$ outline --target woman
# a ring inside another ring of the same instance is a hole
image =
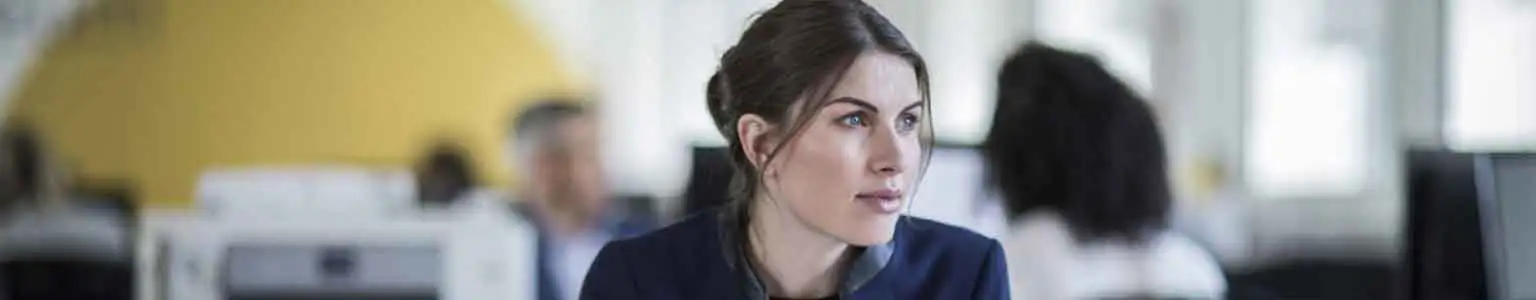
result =
[[[1014,299],[1187,298],[1221,298],[1225,284],[1213,259],[1188,239],[1164,229],[1171,197],[1166,179],[1164,148],[1153,113],[1144,101],[1090,57],[1031,43],[1009,58],[998,76],[998,98],[993,125],[983,147],[991,183],[1002,194],[1010,217],[1007,253],[1013,285]]]
[[[640,237],[610,243],[600,252],[585,281],[581,299],[1007,299],[1006,265],[998,242],[959,228],[901,214],[922,171],[931,129],[923,121],[928,114],[928,86],[925,65],[900,32],[870,6],[855,0],[785,0],[766,11],[749,25],[738,44],[724,54],[719,71],[710,79],[708,105],[714,119],[728,142],[736,171],[736,196],[723,208],[698,214],[671,226]]]

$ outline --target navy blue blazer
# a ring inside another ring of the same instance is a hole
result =
[[[703,212],[671,226],[638,237],[610,242],[600,252],[587,275],[580,295],[583,300],[633,299],[742,299],[765,300],[769,297],[740,249],[744,242],[742,218],[730,209],[718,209]],[[862,248],[838,287],[841,299],[1009,299],[1009,291],[1004,254],[998,242],[968,230],[916,217],[904,216],[898,223],[893,240],[887,244]]]

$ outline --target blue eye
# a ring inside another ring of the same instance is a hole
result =
[[[909,132],[915,130],[921,123],[920,117],[913,114],[903,114],[899,120],[898,125],[899,131],[905,132]]]
[[[839,118],[839,122],[843,125],[853,127],[858,127],[867,125],[866,121],[862,113],[853,113]]]

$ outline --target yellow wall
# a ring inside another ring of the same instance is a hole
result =
[[[465,143],[488,184],[508,182],[500,167],[499,142],[504,122],[518,100],[570,91],[571,85],[555,64],[554,53],[537,38],[533,29],[510,10],[505,0],[134,0],[135,21],[86,13],[71,31],[58,38],[37,64],[13,101],[15,117],[32,122],[76,172],[88,178],[127,179],[139,189],[138,198],[152,206],[182,206],[190,203],[195,178],[205,167],[340,162],[407,166],[434,140],[445,135]]]

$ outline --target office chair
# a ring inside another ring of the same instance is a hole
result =
[[[691,215],[720,205],[729,201],[731,180],[734,174],[734,170],[729,155],[728,149],[723,147],[694,147],[693,152],[692,165],[684,197],[684,207],[682,216]]]

